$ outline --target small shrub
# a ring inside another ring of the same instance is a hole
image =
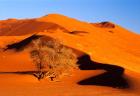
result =
[[[36,65],[38,72],[33,74],[35,75],[33,76],[36,76],[39,80],[44,78],[47,77],[51,79],[52,80],[57,79],[61,76],[67,74],[68,74],[74,69],[78,67],[76,63],[77,61],[76,55],[75,55],[71,49],[64,46],[59,43],[58,41],[54,40],[44,42],[44,40],[42,43],[41,39],[39,39],[34,41],[33,40],[33,45],[34,45],[32,50],[31,52],[31,56],[33,60],[33,61]]]

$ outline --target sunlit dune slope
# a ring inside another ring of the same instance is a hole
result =
[[[23,40],[26,36],[36,33],[49,36],[56,39],[60,40],[63,44],[73,48],[77,49],[86,53],[90,55],[94,60],[99,62],[112,64],[121,66],[125,68],[136,72],[140,72],[139,70],[140,68],[140,35],[136,34],[125,29],[118,25],[112,23],[114,27],[109,28],[110,24],[111,23],[108,24],[97,26],[97,23],[90,23],[81,21],[61,15],[57,14],[49,14],[49,15],[38,18],[30,19],[24,19],[20,20],[16,19],[2,20],[0,22],[0,36],[1,34],[0,41],[0,46],[3,47],[10,42],[10,43],[15,42],[19,40]]]

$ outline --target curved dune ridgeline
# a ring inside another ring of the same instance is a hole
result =
[[[78,61],[77,63],[79,64],[79,68],[82,70],[103,70],[107,71],[102,74],[92,77],[89,78],[78,82],[78,84],[83,85],[95,85],[108,86],[120,88],[128,88],[130,87],[126,79],[126,78],[123,77],[124,73],[124,68],[123,68],[119,66],[114,65],[106,64],[95,62],[94,61],[90,59],[90,56],[85,54],[84,52],[80,52],[79,50],[73,49],[73,50],[76,54],[80,56],[79,58],[78,56]],[[41,39],[45,41],[41,41],[44,42],[46,41],[44,39],[44,38],[48,40],[53,38],[51,38],[46,36],[34,34],[34,35],[31,36],[23,40],[16,43],[7,45],[7,48],[5,48],[5,52],[6,50],[15,49],[17,51],[22,51],[21,49],[27,48],[25,47],[30,44],[32,44],[30,43],[34,41],[33,40],[41,38],[43,38]],[[29,74],[36,73],[36,71],[27,71],[23,72],[17,71],[19,72],[12,72],[11,73],[24,74]],[[11,72],[1,72],[2,73],[9,73]],[[86,55],[81,55],[84,54]]]

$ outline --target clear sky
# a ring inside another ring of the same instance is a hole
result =
[[[134,32],[140,33],[140,0],[0,0],[0,19],[15,18],[31,18],[38,17],[49,14],[50,13],[58,13],[71,17],[84,21],[93,22],[107,21],[111,21],[120,25]]]

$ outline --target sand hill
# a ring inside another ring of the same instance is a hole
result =
[[[139,96],[140,92],[139,93],[140,85],[140,35],[129,31],[116,24],[110,22],[92,23],[85,22],[81,21],[61,15],[57,14],[50,14],[45,16],[37,18],[29,19],[15,19],[1,20],[0,23],[0,69],[1,75],[0,73],[1,80],[0,78],[0,83],[3,88],[0,88],[0,95],[5,96],[9,96],[9,94],[12,96],[49,96],[47,95],[54,96],[94,96],[119,96],[117,95],[126,96]],[[130,84],[130,88],[126,89],[116,89],[111,87],[105,86],[87,85],[80,85],[76,82],[95,76],[104,72],[106,70],[99,69],[101,70],[76,70],[72,76],[65,77],[59,82],[50,82],[46,80],[39,81],[31,75],[25,74],[16,74],[13,72],[20,72],[35,71],[36,69],[30,57],[28,48],[25,47],[25,50],[18,52],[12,49],[5,51],[2,50],[8,45],[20,42],[34,35],[41,35],[61,41],[63,45],[79,51],[80,52],[88,54],[93,61],[102,64],[116,65],[124,69],[124,75],[128,80]]]

